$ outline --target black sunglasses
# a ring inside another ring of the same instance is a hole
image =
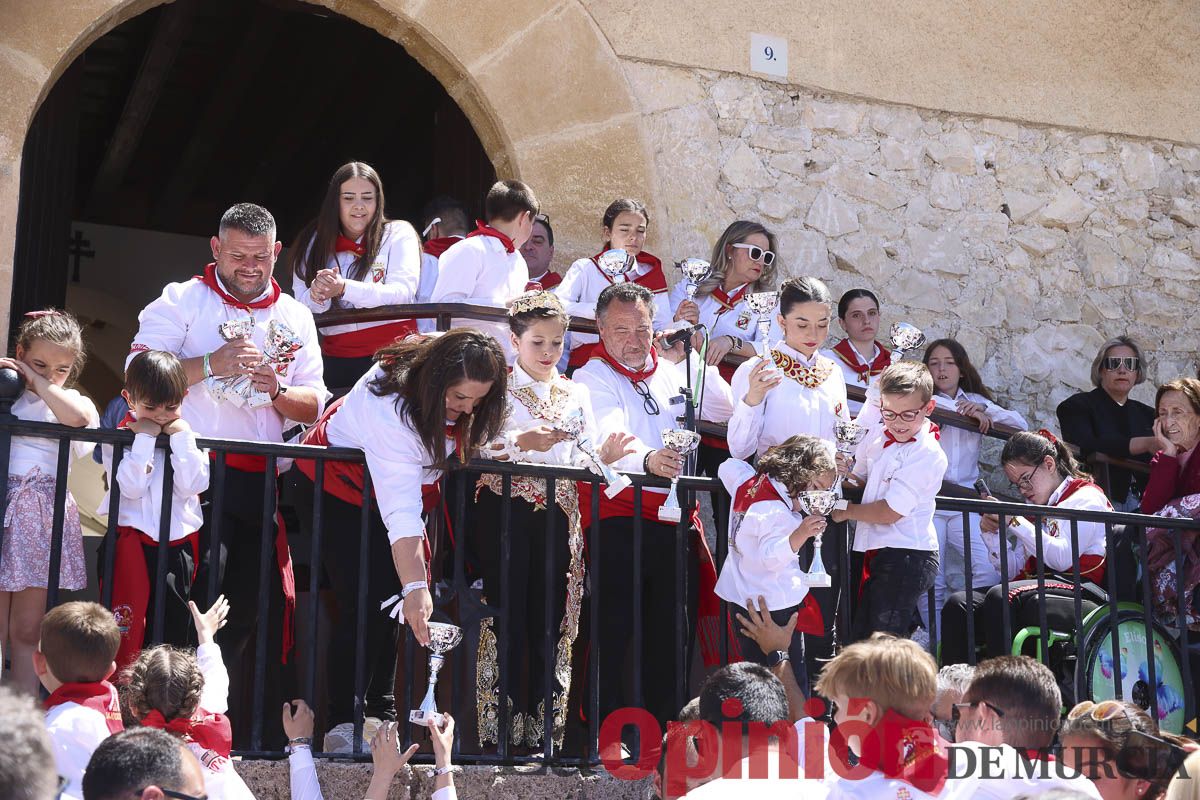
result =
[[[210,800],[207,794],[196,796],[173,790],[158,787],[160,792],[165,796],[177,800]],[[135,794],[140,795],[145,792],[145,788],[135,791]]]
[[[951,710],[951,718],[955,728],[960,723],[961,713],[962,708],[969,708],[973,709],[981,705],[990,709],[995,713],[997,717],[1003,718],[1005,714],[1004,710],[986,701],[965,702],[953,704]]]

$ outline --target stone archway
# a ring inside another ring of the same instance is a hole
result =
[[[553,209],[557,235],[565,252],[585,252],[594,244],[597,210],[615,196],[632,194],[655,200],[654,170],[632,92],[613,49],[579,0],[544,0],[515,4],[494,0],[431,3],[420,0],[310,0],[398,42],[438,80],[466,114],[500,176],[523,179],[532,185],[547,209]],[[34,0],[9,0],[0,37],[0,299],[11,296],[22,149],[25,135],[36,109],[65,70],[93,41],[123,22],[162,3],[158,0],[86,0],[63,7]],[[0,326],[8,327],[8,302],[0,310]]]

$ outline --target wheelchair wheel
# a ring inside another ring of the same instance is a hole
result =
[[[1116,698],[1115,683],[1120,681],[1122,699],[1132,702],[1154,716],[1152,697],[1157,703],[1157,721],[1160,730],[1181,734],[1190,716],[1186,708],[1182,664],[1175,641],[1156,621],[1152,623],[1152,644],[1147,645],[1143,613],[1140,609],[1124,608],[1118,611],[1115,627],[1110,614],[1105,613],[1085,628],[1076,663],[1076,696],[1078,700],[1089,699],[1095,702]],[[1120,655],[1118,663],[1113,664],[1112,653],[1114,626]],[[1150,685],[1148,663],[1153,658],[1155,683]]]

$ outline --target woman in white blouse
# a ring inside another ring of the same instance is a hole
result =
[[[511,482],[508,623],[512,746],[541,750],[545,716],[544,681],[547,670],[552,673],[554,736],[556,747],[562,744],[570,684],[571,650],[577,633],[584,574],[584,550],[577,487],[572,480],[556,480],[554,506],[548,510],[546,480],[538,477],[514,476]],[[550,291],[534,291],[518,297],[510,307],[508,319],[516,358],[507,386],[508,408],[503,434],[486,451],[495,459],[572,467],[591,467],[590,461],[561,426],[567,417],[583,416],[582,439],[589,440],[604,463],[612,463],[632,452],[630,434],[616,431],[599,443],[587,387],[560,375],[555,367],[562,355],[569,318],[561,301]],[[485,600],[493,608],[500,608],[502,571],[500,525],[503,514],[501,475],[485,474],[479,478],[470,522],[472,563],[482,575]],[[498,649],[493,620],[486,620],[481,631],[478,666],[480,742],[499,742]],[[548,592],[557,634],[554,663],[547,663],[543,634]],[[546,587],[547,536],[552,541],[552,586]]]
[[[421,274],[421,240],[409,222],[386,219],[382,182],[375,170],[363,162],[349,162],[338,169],[330,180],[318,215],[298,235],[291,256],[294,295],[315,314],[335,309],[369,308],[414,302]],[[325,367],[325,383],[332,389],[346,389],[371,367],[375,351],[418,331],[414,320],[394,320],[343,324],[322,329],[321,344]]]

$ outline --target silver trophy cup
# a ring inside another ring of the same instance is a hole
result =
[[[769,336],[771,319],[770,315],[778,305],[779,292],[775,291],[750,293],[745,297],[748,308],[757,315],[757,323],[759,331],[759,354],[764,360],[773,363],[770,354],[771,350],[769,342]]]
[[[895,363],[901,360],[907,352],[920,347],[925,343],[926,339],[922,331],[909,323],[899,322],[892,325],[890,331],[890,340],[892,345],[891,362]]]
[[[688,258],[676,263],[676,266],[684,276],[685,282],[685,291],[688,300],[694,300],[700,283],[708,278],[712,271],[711,262],[696,258]]]
[[[433,727],[440,727],[445,719],[437,710],[434,697],[437,678],[445,658],[445,654],[461,642],[463,635],[461,627],[446,623],[429,622],[428,626],[430,637],[429,648],[429,679],[427,691],[419,709],[410,711],[409,718],[411,723]]]
[[[835,425],[836,450],[853,460],[857,447],[866,434],[866,428],[855,421],[837,421]]]
[[[666,429],[661,433],[664,447],[673,450],[686,457],[690,453],[697,448],[700,442],[700,434],[694,431],[683,429]],[[682,511],[678,498],[678,477],[672,479],[671,486],[667,499],[659,509],[658,516],[661,521],[675,523],[680,522]]]
[[[630,479],[602,461],[589,439],[584,435],[585,419],[582,408],[577,407],[554,423],[554,428],[571,436],[578,448],[589,460],[606,482],[605,495],[612,500],[625,489],[632,485]]]
[[[838,507],[840,499],[837,493],[832,490],[812,490],[799,493],[798,498],[801,506],[808,514],[813,515],[827,516]],[[822,548],[823,536],[819,533],[814,540],[814,555],[808,571],[805,577],[805,582],[811,587],[831,587],[831,578],[824,568],[821,552]]]
[[[598,267],[611,279],[623,276],[632,266],[634,261],[625,250],[617,248],[605,251],[596,260]]]

